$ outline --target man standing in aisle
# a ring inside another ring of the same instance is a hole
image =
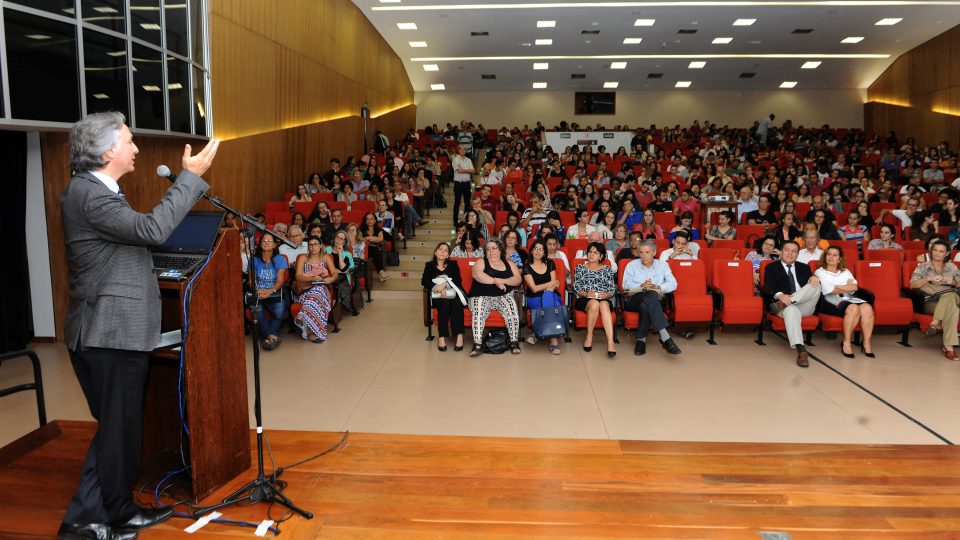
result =
[[[454,171],[454,198],[453,213],[454,227],[459,223],[459,211],[462,198],[465,210],[470,209],[470,203],[472,183],[472,176],[475,171],[474,166],[470,158],[466,157],[466,150],[462,144],[457,149],[457,155],[453,157],[451,165]]]
[[[70,305],[66,320],[66,342],[75,371],[93,417],[98,420],[98,429],[84,461],[80,484],[64,516],[58,535],[62,538],[110,540],[136,538],[138,530],[161,522],[172,516],[172,508],[144,509],[135,505],[132,496],[140,465],[143,396],[149,354],[159,342],[161,322],[160,294],[148,246],[163,244],[209,186],[199,177],[210,168],[220,142],[213,138],[197,156],[191,156],[191,145],[185,145],[181,171],[175,183],[150,213],[142,214],[130,208],[118,183],[124,175],[133,171],[138,149],[121,113],[93,113],[75,124],[70,131],[70,165],[74,176],[60,199],[66,249]]]

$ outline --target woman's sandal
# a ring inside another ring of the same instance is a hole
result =
[[[513,341],[510,345],[510,349],[512,354],[517,355],[521,354],[521,350],[520,345],[518,341]]]
[[[561,350],[559,345],[555,345],[551,344],[550,346],[549,344],[549,350],[551,354],[558,355],[560,354]]]
[[[470,357],[475,357],[480,355],[483,353],[483,349],[482,345],[474,345],[472,350],[470,353]]]

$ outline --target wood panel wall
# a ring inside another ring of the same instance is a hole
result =
[[[960,116],[960,46],[960,24],[900,56],[868,89],[868,105],[872,102],[888,105],[886,107],[872,106],[865,110],[865,125],[873,124],[875,130],[882,133],[894,129],[901,139],[912,135],[920,144],[934,144],[946,138],[955,149],[958,142],[956,129],[949,127],[956,123],[948,118]]]
[[[351,0],[213,0],[210,4],[212,48],[211,66],[214,133],[218,138],[231,139],[357,115],[366,101],[373,117],[413,104],[413,90],[401,60]]]

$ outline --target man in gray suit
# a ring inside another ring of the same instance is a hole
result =
[[[158,344],[160,333],[160,294],[148,246],[163,243],[209,186],[199,177],[210,168],[220,142],[212,139],[195,157],[187,144],[182,160],[183,171],[151,213],[141,214],[130,208],[117,181],[133,170],[137,147],[121,113],[93,113],[74,125],[70,134],[70,164],[74,176],[60,199],[66,247],[70,304],[66,320],[66,341],[74,368],[93,417],[99,421],[98,430],[87,452],[79,487],[66,512],[59,533],[60,538],[134,539],[138,530],[163,521],[172,515],[172,508],[142,509],[133,504],[132,490],[138,476],[141,447],[142,403],[149,353]]]

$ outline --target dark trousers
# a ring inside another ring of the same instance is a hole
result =
[[[381,246],[382,244],[367,243],[368,257],[373,261],[376,272],[380,272],[384,270],[384,255]]]
[[[471,181],[463,181],[461,182],[454,182],[454,198],[453,213],[454,225],[458,224],[460,204],[462,198],[465,210],[470,208],[471,190]]]
[[[451,329],[454,337],[464,333],[464,306],[460,302],[458,297],[453,299],[433,299],[433,304],[437,309],[437,324],[439,337],[448,338],[451,334]]]
[[[653,330],[657,332],[667,327],[668,323],[665,316],[660,299],[657,293],[652,291],[644,291],[635,294],[628,299],[623,309],[627,311],[636,312],[639,314],[639,320],[637,332],[637,339],[646,336],[652,326]]]
[[[148,353],[124,350],[91,348],[83,351],[70,351],[71,361],[92,415],[98,422],[98,429],[88,449],[78,489],[73,497],[64,517],[64,522],[78,524],[124,521],[133,516],[137,509],[132,500],[132,492],[138,477],[140,467],[143,395],[147,373]]]

